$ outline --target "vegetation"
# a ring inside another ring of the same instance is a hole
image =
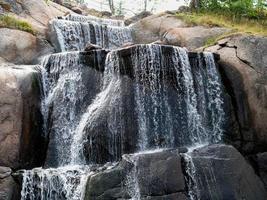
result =
[[[178,13],[177,15],[178,17],[183,19],[186,23],[193,25],[202,25],[212,27],[216,26],[220,27],[224,27],[233,29],[233,32],[242,32],[267,36],[267,20],[259,19],[260,20],[255,19],[241,18],[237,18],[219,13],[211,12],[193,12],[189,13]]]
[[[253,19],[266,19],[267,16],[266,11],[267,6],[266,1],[262,0],[192,0],[191,3],[191,7],[197,10],[198,11],[204,11],[220,13],[226,15],[230,16],[234,16],[236,18],[244,18],[242,17]]]
[[[262,35],[267,36],[267,9],[265,4],[260,0],[219,0],[221,1],[213,0],[192,0],[191,5],[192,11],[188,13],[178,13],[177,16],[183,19],[189,24],[195,25],[214,26],[225,27],[233,29],[233,32],[244,32],[254,34],[258,34]]]
[[[8,15],[0,15],[0,28],[7,28],[16,29],[31,33],[31,34],[35,34],[36,33],[32,27],[29,23],[15,18],[15,17]]]

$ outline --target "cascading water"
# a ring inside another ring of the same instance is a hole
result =
[[[24,172],[22,192],[22,200],[47,199],[61,199],[74,200],[83,199],[83,195],[87,178],[94,173],[92,169],[95,164],[101,164],[118,161],[123,154],[151,150],[220,142],[222,136],[224,123],[223,96],[222,87],[213,56],[209,53],[191,55],[185,49],[177,47],[156,45],[138,45],[123,49],[112,50],[106,57],[105,68],[89,66],[84,63],[89,56],[73,50],[82,50],[88,41],[106,48],[116,48],[127,42],[132,41],[130,29],[124,26],[121,21],[99,19],[94,17],[84,17],[76,15],[71,15],[62,20],[53,20],[52,24],[57,34],[57,38],[62,51],[74,51],[50,55],[43,60],[43,84],[44,88],[43,113],[46,122],[45,127],[49,141],[45,169],[39,168]],[[128,177],[129,192],[132,199],[141,199],[136,178],[137,170],[134,166]],[[188,174],[194,170],[193,165],[190,161],[190,152],[187,156]],[[93,60],[99,64],[101,57],[96,50]],[[189,194],[193,197],[194,184],[190,181],[189,186],[191,190]],[[138,154],[129,161],[135,166]]]
[[[117,20],[106,20],[98,18],[92,17],[84,17],[70,15],[65,18],[67,20],[59,19],[54,19],[51,23],[55,32],[57,36],[57,42],[61,51],[78,51],[83,50],[88,42],[102,47],[108,49],[112,49],[117,48],[123,45],[123,44],[132,42],[131,29],[128,27],[124,27],[121,21]]]
[[[93,21],[99,23],[97,24],[108,25],[121,27],[125,27],[124,22],[123,20],[120,20],[100,18],[93,16],[89,16],[91,15],[86,16],[75,14],[70,14],[63,18],[66,20],[80,22],[91,22]]]
[[[114,158],[120,158],[123,153],[130,153],[123,151],[124,145],[123,136],[130,134],[125,124],[124,117],[128,118],[129,113],[123,107],[134,107],[135,116],[132,120],[137,122],[136,132],[138,140],[136,146],[139,151],[158,148],[168,148],[180,146],[190,146],[195,144],[210,143],[216,143],[220,140],[223,129],[224,118],[222,88],[218,77],[218,73],[214,64],[212,54],[206,54],[198,59],[198,63],[201,63],[206,66],[202,69],[198,65],[191,66],[188,55],[185,49],[176,47],[153,45],[139,45],[134,48],[128,61],[124,60],[120,62],[120,51],[114,51],[109,53],[106,66],[104,80],[104,86],[101,93],[96,99],[88,108],[88,110],[83,117],[82,126],[79,126],[79,135],[77,144],[82,144],[87,143],[89,158],[97,156],[101,160],[101,151],[105,149],[106,153],[111,156],[105,161],[114,161]],[[122,106],[124,101],[124,89],[126,83],[122,76],[115,75],[119,73],[124,73],[132,76],[131,83],[134,90],[132,95],[134,98],[133,104]],[[98,131],[99,126],[108,128],[97,135],[94,133]],[[104,140],[108,142],[107,147],[100,142]],[[132,67],[129,70],[129,59]],[[97,158],[92,161],[99,162]],[[202,82],[195,82],[198,80],[202,80]],[[83,145],[79,149],[84,149]]]

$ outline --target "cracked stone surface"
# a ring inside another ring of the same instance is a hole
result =
[[[214,46],[206,48],[205,50],[215,52],[220,54],[221,59],[219,63],[227,89],[231,95],[234,105],[241,132],[241,141],[239,141],[239,148],[246,153],[252,153],[264,151],[267,151],[267,71],[267,38],[265,37],[246,35],[238,35],[221,40]]]

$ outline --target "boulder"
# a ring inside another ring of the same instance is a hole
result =
[[[38,72],[33,67],[27,66],[0,66],[0,122],[0,165],[10,167],[14,169],[25,167],[26,168],[33,166],[39,166],[42,164],[45,150],[44,139],[42,135],[42,117],[40,111],[40,94],[38,76]]]
[[[144,11],[132,17],[125,20],[125,25],[129,25],[138,21],[142,19],[151,15],[152,15],[152,13],[148,11]]]
[[[240,142],[240,150],[247,153],[254,153],[267,151],[267,93],[267,80],[266,76],[267,72],[267,38],[265,37],[248,35],[236,35],[219,41],[216,45],[206,48],[206,50],[218,53],[221,59],[219,63],[223,78],[226,88],[231,96],[239,125],[242,139],[234,142]]]
[[[0,167],[0,199],[3,200],[12,200],[19,199],[19,188],[15,181],[13,179],[11,175],[11,169],[6,167]]]
[[[129,155],[124,155],[122,161],[117,166],[94,175],[88,180],[85,199],[128,199],[131,197],[139,197],[143,200],[154,199],[159,200],[170,199],[186,199],[185,192],[185,184],[184,177],[182,172],[180,155],[177,150],[162,150],[164,151],[146,152]]]
[[[57,16],[62,16],[67,12],[73,13],[72,12],[72,11],[56,3],[51,1],[39,0],[38,1],[34,0],[22,0],[18,1],[14,0],[2,0],[0,3],[0,7],[7,5],[9,6],[9,9],[5,9],[5,13],[9,12],[10,15],[10,12],[15,17],[25,21],[32,25],[37,32],[43,36],[47,35],[46,34],[47,29],[47,25],[49,21]]]
[[[81,10],[79,7],[72,7],[71,10],[76,13],[79,14],[83,14],[82,8]]]
[[[193,50],[198,48],[204,46],[209,39],[218,37],[219,36],[231,31],[230,29],[214,27],[213,28],[209,28],[201,26],[193,26],[195,27],[191,27],[173,28],[168,30],[163,36],[163,40],[166,44],[184,47],[186,47],[190,50]]]
[[[266,189],[267,189],[267,152],[262,152],[264,153],[260,153],[255,156],[255,160],[254,160],[256,164],[256,168],[258,172],[260,177],[262,180],[264,184]]]
[[[37,61],[38,57],[49,53],[53,52],[54,50],[51,46],[45,39],[39,38],[29,33],[23,31],[5,28],[0,28],[0,57],[1,57],[7,61],[16,64],[31,64],[39,62]]]
[[[225,199],[238,200],[242,199],[251,200],[264,200],[267,198],[267,194],[263,184],[259,177],[255,173],[253,169],[247,162],[243,157],[234,147],[225,145],[212,145],[199,148],[188,154],[190,158],[189,172],[191,169],[191,173],[187,173],[193,182],[194,187],[190,189],[196,196],[198,200],[199,199],[211,200],[216,199]],[[188,168],[186,171],[188,172]]]
[[[133,35],[134,43],[140,44],[143,43],[150,43],[155,41],[161,39],[164,34],[170,29],[179,27],[183,27],[187,26],[186,23],[179,19],[173,15],[165,13],[160,13],[162,14],[153,15],[146,17],[131,25],[132,31],[133,29]]]
[[[190,50],[194,50],[206,44],[209,39],[215,38],[231,31],[231,29],[214,27],[210,28],[209,27],[197,26],[191,27],[185,22],[174,15],[168,12],[150,16],[142,19],[135,23],[131,25],[133,32],[134,43],[150,43],[157,40],[163,40],[165,44],[186,47]]]

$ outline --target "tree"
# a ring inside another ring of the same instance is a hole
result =
[[[147,11],[147,0],[144,0],[144,11]]]
[[[115,12],[114,1],[112,0],[108,0],[109,5],[111,13],[114,14],[115,14]]]

